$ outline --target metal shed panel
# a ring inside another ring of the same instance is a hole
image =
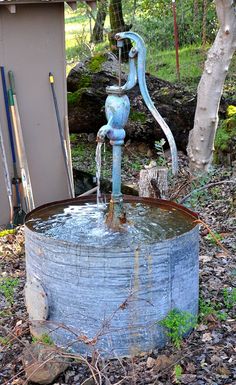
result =
[[[67,113],[64,36],[64,3],[46,3],[40,4],[19,5],[15,14],[11,14],[6,7],[0,7],[0,66],[4,65],[6,72],[11,69],[14,73],[21,121],[36,206],[50,201],[69,197],[65,167],[62,154],[54,108],[48,77],[49,70],[53,73],[55,78],[55,85],[62,122],[64,127],[64,118]],[[8,223],[9,219],[9,213],[7,197],[3,175],[2,165],[0,163],[0,224]],[[7,154],[9,161],[9,165],[12,175],[12,167],[2,89],[0,85],[0,120],[4,133],[4,138],[7,145]]]

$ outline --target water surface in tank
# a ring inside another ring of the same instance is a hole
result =
[[[115,232],[108,228],[105,221],[108,210],[108,204],[100,204],[98,207],[96,203],[72,204],[62,204],[50,207],[46,207],[37,211],[31,215],[26,223],[29,228],[48,237],[60,240],[65,240],[69,242],[88,245],[98,245],[105,246],[111,244],[114,246],[128,246],[134,243],[141,242],[150,243],[175,237],[189,231],[195,226],[194,219],[182,211],[171,206],[166,207],[161,205],[157,207],[144,203],[129,203],[125,202],[124,207],[127,218],[127,222],[123,227],[123,231]]]

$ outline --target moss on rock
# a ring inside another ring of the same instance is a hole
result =
[[[87,74],[83,74],[85,75],[82,75],[79,81],[78,85],[78,89],[90,87],[92,83],[92,79],[91,75]]]
[[[80,101],[83,94],[83,93],[87,91],[87,88],[85,87],[83,87],[72,93],[71,92],[67,93],[67,96],[68,106],[75,106]]]
[[[142,112],[136,111],[131,111],[129,117],[131,121],[135,122],[139,122],[144,124],[146,121],[146,114]]]
[[[91,59],[88,65],[88,69],[92,72],[99,72],[102,68],[102,64],[107,60],[104,54],[98,54],[91,58]]]
[[[229,106],[227,110],[227,114],[229,117],[223,121],[221,123],[218,128],[216,133],[215,144],[215,155],[214,157],[217,164],[222,157],[222,153],[232,153],[236,150],[236,108],[233,106]],[[235,111],[234,113],[231,112]]]

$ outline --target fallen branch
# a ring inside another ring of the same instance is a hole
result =
[[[207,224],[203,221],[199,219],[198,219],[194,221],[194,223],[203,225],[208,231],[216,243],[227,255],[231,255],[230,253],[217,238],[214,233]]]
[[[78,196],[79,197],[87,196],[94,193],[95,192],[96,192],[98,187],[97,186],[93,188]]]
[[[224,181],[214,182],[203,186],[190,192],[190,193],[183,198],[181,199],[179,203],[181,204],[185,202],[193,193],[198,192],[211,187],[222,184],[231,183],[236,183],[236,181],[234,180],[228,180]]]

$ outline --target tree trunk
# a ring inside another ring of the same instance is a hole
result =
[[[194,0],[194,14],[193,18],[194,26],[195,28],[197,23],[198,17],[199,8],[198,5],[198,0]]]
[[[103,33],[104,25],[107,13],[107,0],[101,0],[98,4],[98,9],[95,23],[92,34],[92,42],[97,43],[102,42],[103,40]]]
[[[206,26],[207,18],[206,20],[207,16],[207,0],[203,0],[203,11],[202,28],[202,46],[205,51],[206,43]]]
[[[188,148],[187,149],[190,162],[190,166],[193,171],[201,170],[208,171],[211,162],[214,149],[214,140],[218,122],[218,115],[219,105],[223,89],[225,78],[228,71],[231,60],[236,48],[236,5],[235,0],[216,0],[216,5],[217,15],[220,23],[220,27],[213,45],[209,51],[205,64],[204,71],[199,84],[198,89],[197,105],[195,114],[194,127],[189,136]]]
[[[115,34],[119,32],[129,31],[132,26],[133,25],[126,25],[124,21],[122,7],[122,0],[110,0],[109,11],[110,23],[111,31],[109,35],[110,47],[113,52],[117,54],[116,42],[115,38]],[[128,39],[124,40],[124,45],[122,48],[122,57],[124,60],[128,60],[128,55],[130,48],[131,50],[131,45],[130,41]]]

